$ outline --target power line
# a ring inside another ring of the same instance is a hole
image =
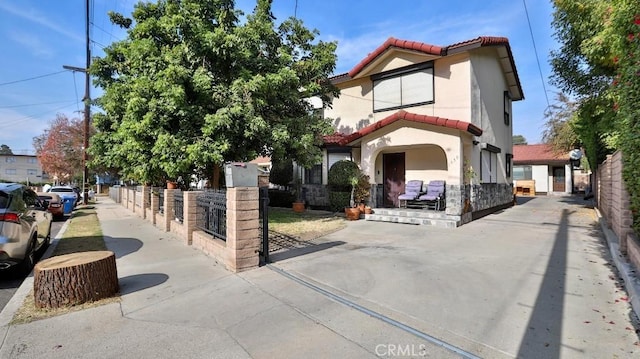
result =
[[[0,86],[3,86],[18,83],[29,81],[37,79],[55,75],[68,71],[66,70],[56,72],[42,75],[41,75],[29,78],[18,80],[2,83],[0,83]]]
[[[26,107],[37,106],[54,104],[67,103],[69,103],[69,101],[53,101],[55,102],[36,103],[31,104],[15,105],[0,106],[0,109],[7,108],[13,108]]]
[[[544,79],[537,50],[530,20],[528,10],[526,4],[526,0],[522,0],[523,2],[524,7],[527,19],[529,29],[532,41],[534,51],[541,80],[544,93],[547,105],[547,108],[549,108],[550,104],[547,93],[546,86]]]

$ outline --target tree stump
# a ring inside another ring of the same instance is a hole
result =
[[[87,251],[52,257],[37,263],[34,269],[34,297],[35,305],[40,308],[55,308],[80,304],[90,301],[95,301],[115,295],[119,289],[118,279],[114,252],[109,251]]]

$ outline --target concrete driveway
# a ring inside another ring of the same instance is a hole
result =
[[[630,309],[627,296],[620,284],[592,209],[586,207],[587,202],[575,197],[537,197],[524,200],[522,204],[454,229],[360,221],[350,223],[348,228],[322,238],[316,252],[306,247],[304,254],[295,252],[272,255],[273,266],[339,297],[480,357],[557,358],[601,358],[630,357],[639,353],[636,319]],[[275,288],[264,287],[272,296],[286,298],[286,293]],[[258,278],[265,269],[242,274],[248,278]],[[410,343],[387,343],[401,345]]]

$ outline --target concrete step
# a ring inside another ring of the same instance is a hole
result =
[[[366,221],[375,221],[419,225],[425,225],[446,228],[455,228],[460,226],[461,222],[460,218],[456,216],[449,216],[443,213],[420,211],[410,211],[394,209],[376,209],[373,214],[368,214],[364,216]]]

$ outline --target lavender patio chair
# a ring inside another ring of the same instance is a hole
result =
[[[439,180],[430,181],[427,187],[427,193],[420,195],[417,200],[426,204],[428,209],[442,210],[444,209],[445,201],[445,181]]]
[[[405,192],[398,196],[399,207],[402,207],[403,203],[405,208],[407,207],[407,201],[411,201],[416,199],[420,196],[423,182],[422,180],[411,180],[406,182],[405,187]]]

